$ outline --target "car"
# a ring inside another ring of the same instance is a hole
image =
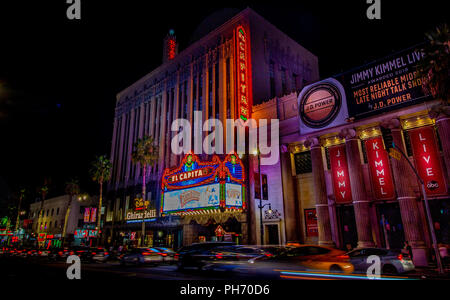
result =
[[[92,260],[95,262],[100,262],[104,263],[110,259],[110,254],[106,249],[102,248],[97,248],[97,250],[94,250],[92,253]]]
[[[173,249],[164,247],[155,247],[153,248],[160,252],[160,254],[163,258],[163,262],[172,263],[176,262],[175,261],[175,257],[174,259],[176,253]]]
[[[91,248],[82,246],[77,246],[70,249],[69,254],[70,255],[76,255],[81,258],[79,259],[84,262],[93,262],[92,258],[95,252],[95,250]]]
[[[251,263],[252,260],[265,258],[274,256],[273,251],[276,247],[260,247],[256,246],[234,245],[228,246],[221,246],[211,249],[205,257],[203,261],[204,265],[202,270],[225,271],[232,271],[236,269],[240,268],[244,265]]]
[[[201,270],[205,264],[204,260],[209,257],[210,251],[214,248],[222,246],[231,246],[235,244],[231,242],[207,242],[205,243],[195,243],[189,246],[182,247],[174,256],[178,269],[182,270],[186,267],[195,267]]]
[[[128,250],[128,252],[120,256],[120,266],[124,266],[128,264],[134,264],[138,265],[149,264],[155,264],[163,262],[163,257],[158,250],[152,248],[144,247],[138,247],[140,248],[135,248]]]
[[[400,274],[413,271],[415,267],[409,255],[402,253],[401,250],[397,250],[380,248],[359,248],[351,251],[346,254],[350,257],[351,262],[354,266],[356,273],[366,273],[369,266],[370,266],[374,263],[368,262],[369,256],[375,255],[379,257],[381,262],[381,273],[385,275],[393,275]]]

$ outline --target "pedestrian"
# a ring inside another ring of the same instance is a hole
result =
[[[408,241],[405,241],[404,244],[404,248],[403,248],[409,255],[412,261],[413,258],[413,255],[412,248],[409,244]]]

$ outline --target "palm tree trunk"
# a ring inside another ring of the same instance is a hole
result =
[[[20,209],[22,200],[22,196],[20,196],[19,199],[18,209],[17,213],[17,217],[15,227],[15,228],[16,233],[19,227],[20,217]]]
[[[98,212],[97,221],[98,239],[98,244],[100,244],[100,239],[101,235],[100,234],[101,230],[100,225],[101,227],[101,218],[102,200],[102,195],[103,183],[103,179],[101,179],[100,182],[100,190],[99,199]]]
[[[64,247],[65,240],[66,238],[66,233],[68,220],[70,212],[71,205],[72,201],[72,195],[69,196],[69,201],[65,216],[63,229],[62,238],[62,246]]]
[[[144,165],[143,168],[143,178],[142,193],[142,197],[144,205],[145,205],[145,201],[146,187],[146,165]],[[145,219],[143,216],[142,223],[142,233],[141,242],[141,246],[144,246],[145,240]]]

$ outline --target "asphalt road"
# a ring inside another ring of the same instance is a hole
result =
[[[177,270],[177,266],[167,264],[155,266],[122,266],[116,261],[105,263],[81,263],[81,279],[98,279],[99,275],[103,279],[145,279],[168,280],[239,280],[243,279],[247,280],[262,279],[255,276],[232,274],[225,272],[200,271],[196,269],[188,269],[181,271]],[[17,257],[0,257],[0,276],[7,279],[33,280],[37,278],[44,280],[67,280],[66,272],[69,265],[65,261],[51,262],[44,258],[38,259],[29,259]],[[368,278],[362,275],[347,275],[307,272],[280,272],[280,279],[354,279],[359,280]],[[392,279],[423,279],[424,277],[416,273],[405,276],[399,276]],[[390,280],[393,278],[387,277],[386,279]]]

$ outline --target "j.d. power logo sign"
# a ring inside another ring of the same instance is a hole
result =
[[[329,124],[333,121],[340,109],[342,104],[342,99],[341,94],[337,87],[330,83],[321,83],[310,88],[303,96],[300,100],[299,107],[299,114],[302,122],[309,127],[314,128],[320,128]]]

